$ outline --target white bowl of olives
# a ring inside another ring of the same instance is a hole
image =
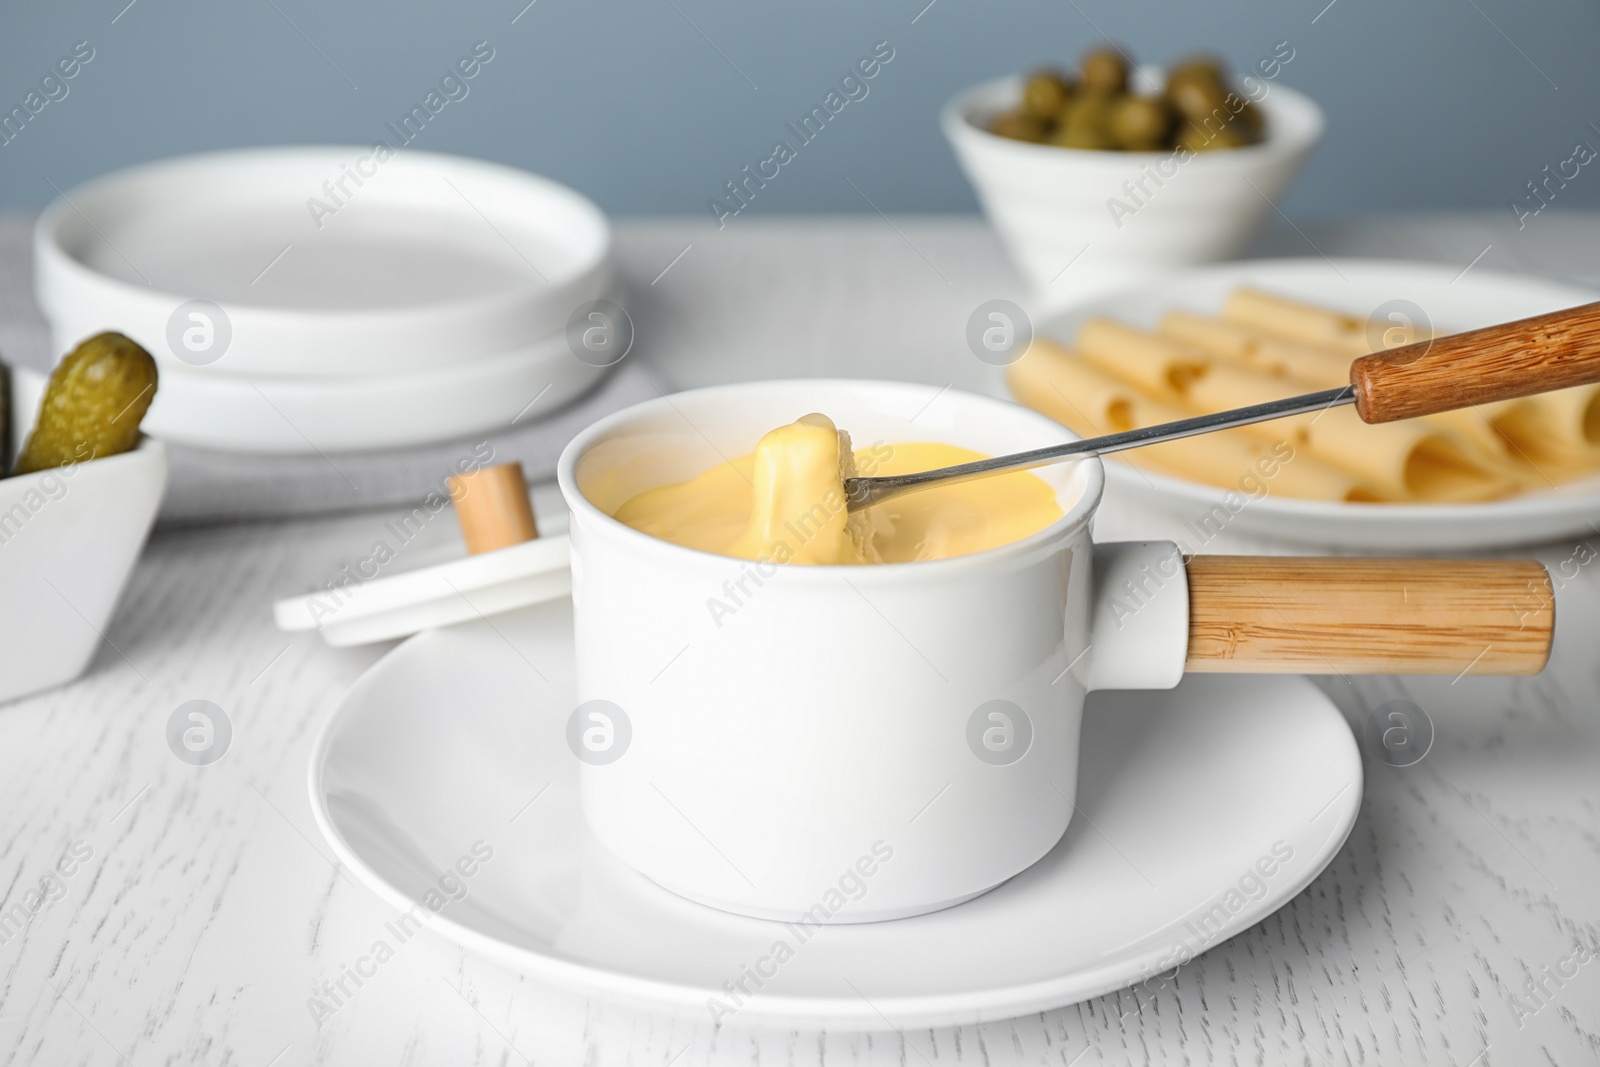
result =
[[[1175,65],[1165,77],[1158,68],[1133,68],[1113,49],[1091,50],[1078,72],[1045,71],[987,82],[956,95],[945,107],[941,122],[961,165],[1017,268],[1049,304],[1072,302],[1170,270],[1231,258],[1242,254],[1272,215],[1324,130],[1323,112],[1312,100],[1273,81],[1282,61],[1275,61],[1270,75],[1233,81],[1216,60],[1198,59]]]

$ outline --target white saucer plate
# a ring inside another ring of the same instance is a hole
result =
[[[1404,301],[1421,310],[1437,333],[1452,333],[1600,300],[1593,290],[1527,276],[1399,261],[1311,258],[1249,261],[1196,269],[1149,280],[1113,295],[1071,306],[1038,324],[1038,332],[1070,343],[1083,321],[1098,314],[1147,328],[1154,327],[1165,312],[1178,308],[1215,314],[1230,291],[1246,284],[1367,318],[1389,302]],[[1229,531],[1353,549],[1416,552],[1536,543],[1593,531],[1593,521],[1600,512],[1600,475],[1494,502],[1462,505],[1356,504],[1300,500],[1268,495],[1239,506],[1236,492],[1154,473],[1142,473],[1112,457],[1105,464],[1111,490],[1147,501],[1174,516],[1202,522],[1226,509]]]
[[[255,453],[310,454],[410,447],[479,433],[511,429],[513,424],[537,420],[592,388],[608,371],[576,358],[562,332],[501,354],[431,369],[343,379],[255,379],[175,373],[164,375],[143,426],[151,435],[194,447]]]
[[[520,973],[574,990],[721,1024],[873,1030],[989,1021],[1065,1005],[1157,977],[1265,918],[1305,888],[1338,852],[1354,824],[1362,793],[1362,767],[1351,732],[1332,703],[1303,678],[1195,677],[1172,691],[1092,696],[1084,722],[1077,816],[1058,845],[1033,867],[983,896],[945,911],[903,920],[804,929],[727,914],[679,898],[618,863],[588,834],[580,811],[575,760],[564,738],[574,703],[570,602],[564,600],[413,637],[360,678],[317,739],[308,776],[314,817],[341,861],[388,904],[421,915],[429,928]],[[745,969],[765,975],[757,990]]]
[[[486,432],[497,432],[537,420],[587,392],[610,370],[577,360],[561,334],[501,355],[432,370],[363,378],[311,380],[271,378],[208,377],[192,373],[164,373],[141,428],[153,437],[191,447],[249,454],[312,455],[410,447]],[[43,387],[44,377],[25,367],[12,372]]]

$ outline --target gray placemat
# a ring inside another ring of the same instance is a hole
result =
[[[531,482],[552,478],[559,453],[577,432],[606,414],[660,394],[644,367],[632,359],[623,362],[591,391],[557,411],[509,429],[440,444],[380,452],[298,456],[228,453],[170,445],[171,473],[159,520],[170,523],[195,523],[332,513],[420,501],[467,461],[484,464],[520,461]],[[47,372],[55,363],[47,325],[32,296],[31,215],[0,215],[0,357],[8,363]]]

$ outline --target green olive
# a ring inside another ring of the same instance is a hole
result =
[[[36,423],[21,451],[15,473],[20,474],[117,454],[134,448],[140,437],[139,425],[156,390],[158,374],[154,360],[142,347],[122,334],[106,332],[87,339],[59,363],[49,380]]]
[[[1022,141],[1094,150],[1159,151],[1179,146],[1195,152],[1242,147],[1262,140],[1265,119],[1258,107],[1229,85],[1226,64],[1215,56],[1201,54],[1184,57],[1171,65],[1164,89],[1155,96],[1129,95],[1130,62],[1121,50],[1105,41],[1084,53],[1077,76],[1049,68],[1037,69],[1026,78],[1018,107],[993,119],[990,128],[995,134]]]
[[[1200,152],[1243,147],[1253,142],[1252,137],[1235,123],[1202,125],[1192,122],[1180,122],[1177,144],[1194,152]]]
[[[1050,143],[1071,148],[1106,150],[1118,148],[1118,142],[1110,132],[1109,121],[1116,104],[1116,98],[1104,94],[1086,92],[1074,98],[1060,114],[1055,131],[1049,138]]]
[[[1061,147],[1077,149],[1103,151],[1113,151],[1121,146],[1104,130],[1091,127],[1059,127],[1049,138],[1049,143]]]
[[[1172,112],[1162,100],[1147,97],[1126,96],[1115,99],[1107,117],[1107,129],[1112,138],[1126,149],[1146,151],[1159,147],[1166,138],[1172,123]]]
[[[1252,101],[1244,100],[1241,108],[1236,115],[1234,121],[1250,134],[1253,140],[1259,140],[1264,132],[1265,121],[1261,111]]]
[[[1062,108],[1071,94],[1071,87],[1060,74],[1049,71],[1041,71],[1029,77],[1024,86],[1019,110],[1042,120],[1050,120]]]
[[[1222,83],[1201,77],[1192,76],[1168,81],[1165,95],[1168,102],[1180,115],[1193,121],[1200,121],[1221,111],[1221,117],[1228,116],[1226,101],[1228,90]]]
[[[1038,143],[1043,141],[1049,129],[1049,125],[1044,120],[1020,111],[1002,113],[991,122],[990,131],[996,135],[1016,140]]]
[[[1082,83],[1084,91],[1111,94],[1124,92],[1127,87],[1129,73],[1127,64],[1121,53],[1111,45],[1094,47],[1086,53],[1081,62]]]
[[[1092,128],[1107,129],[1112,114],[1120,98],[1103,93],[1084,93],[1075,98],[1060,114],[1058,122],[1061,127],[1083,129]]]
[[[1198,55],[1185,58],[1171,67],[1168,72],[1168,81],[1181,81],[1187,79],[1198,79],[1224,85],[1227,77],[1225,64],[1217,57],[1206,55]]]

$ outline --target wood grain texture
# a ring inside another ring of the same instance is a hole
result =
[[[1330,867],[1279,912],[1192,960],[1172,977],[1061,1008],[983,1025],[876,1033],[723,1027],[584,997],[513,973],[425,929],[330,1019],[314,1021],[306,1000],[370,949],[397,912],[341,869],[315,827],[305,791],[312,743],[353,680],[387,648],[338,650],[272,629],[269,599],[318,584],[366,555],[390,514],[157,533],[87,675],[72,685],[0,708],[0,904],[13,906],[75,839],[95,851],[23,931],[0,944],[0,1065],[362,1067],[375,1064],[593,1067],[1124,1067],[1296,1067],[1593,1065],[1600,1056],[1600,959],[1557,986],[1545,978],[1600,919],[1600,569],[1569,540],[1531,551],[1556,574],[1561,609],[1551,668],[1537,677],[1338,678],[1316,679],[1356,730],[1400,699],[1427,711],[1438,728],[1432,749],[1418,765],[1394,768],[1364,746],[1365,794],[1353,835]],[[948,384],[977,389],[987,371],[960,338],[967,310],[1015,285],[991,230],[979,219],[770,220],[755,215],[717,232],[696,221],[618,223],[619,268],[630,288],[653,301],[648,359],[678,388],[751,377],[862,374],[926,382],[930,400]],[[1460,217],[1282,228],[1281,253],[1303,255],[1307,238],[1326,254],[1437,258],[1459,271],[1493,242],[1481,265],[1572,273],[1593,268],[1600,218],[1520,231],[1503,210],[1472,224]],[[236,729],[229,753],[209,768],[180,764],[163,737],[175,705],[202,696],[225,708]],[[1103,541],[1183,537],[1178,518],[1111,490],[1095,524]],[[1275,551],[1225,529],[1207,551]],[[1538,1005],[1525,998],[1536,975],[1551,992]],[[649,284],[692,241],[695,248],[652,289]],[[426,536],[458,536],[443,515]]]
[[[1200,672],[1381,674],[1534,674],[1547,663],[1554,623],[1554,592],[1548,571],[1538,562],[1426,559],[1301,558],[1201,555],[1186,560],[1190,599],[1190,633],[1186,670]]]
[[[1356,409],[1367,423],[1388,422],[1600,381],[1600,303],[1594,303],[1517,321],[1420,342],[1360,357],[1351,364],[1351,382],[1357,390]]]
[[[536,539],[539,531],[530,503],[524,471],[519,461],[452,475],[448,479],[450,495],[463,540],[470,554],[478,554]]]

